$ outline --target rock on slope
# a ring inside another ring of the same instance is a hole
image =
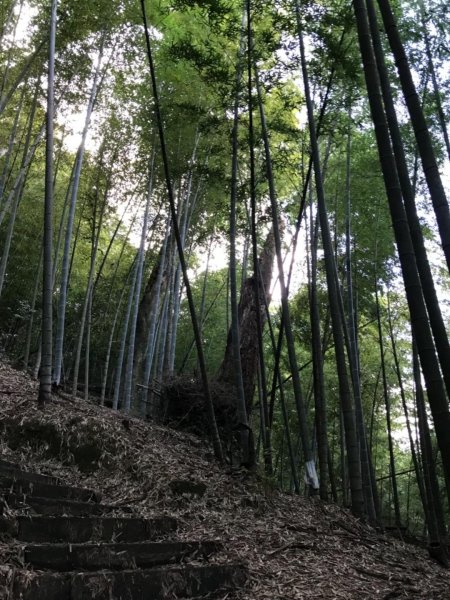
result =
[[[246,588],[236,595],[227,594],[224,599],[254,600],[415,598],[448,600],[450,596],[450,573],[431,560],[425,550],[386,537],[359,522],[347,512],[333,505],[279,493],[266,488],[262,482],[243,473],[229,473],[214,462],[209,448],[197,438],[130,418],[125,419],[123,414],[77,400],[57,398],[41,412],[36,409],[37,385],[23,373],[2,364],[0,368],[0,457],[21,463],[26,469],[56,476],[76,486],[100,489],[104,503],[133,505],[140,516],[148,518],[162,514],[174,515],[180,523],[179,539],[222,539],[225,546],[212,561],[238,558],[248,565],[249,578]],[[0,541],[0,562],[4,574],[16,566],[14,549]],[[180,482],[193,481],[195,488],[185,490]]]

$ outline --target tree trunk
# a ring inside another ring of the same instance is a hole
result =
[[[52,374],[52,360],[53,290],[52,264],[53,242],[53,168],[54,92],[55,43],[56,31],[56,22],[57,0],[52,0],[51,10],[49,42],[48,78],[46,124],[46,155],[45,178],[44,225],[43,250],[43,275],[41,348],[42,346],[42,358],[39,387],[38,403],[41,407],[51,400]]]
[[[98,83],[100,74],[103,46],[102,44],[100,51],[89,98],[81,140],[76,157],[71,192],[69,213],[65,236],[64,249],[61,272],[61,279],[58,306],[58,318],[55,345],[55,360],[53,377],[54,383],[58,386],[61,380],[63,357],[64,336],[66,307],[69,278],[70,249],[72,238],[73,226],[77,201],[80,178],[83,162],[85,148],[85,144],[96,99],[98,90]]]
[[[446,542],[447,534],[444,514],[440,496],[439,485],[436,472],[432,443],[429,429],[424,397],[421,380],[419,362],[417,349],[413,339],[413,365],[419,430],[425,487],[427,494],[431,517],[429,525],[429,529],[430,551],[435,544],[439,547],[432,550],[439,550],[439,558],[445,562],[447,558]]]
[[[0,207],[3,201],[3,195],[5,187],[6,182],[9,176],[8,172],[11,159],[16,142],[16,138],[19,120],[21,114],[26,91],[28,86],[24,85],[20,98],[19,105],[16,111],[11,132],[9,137],[7,150],[0,178]]]
[[[275,247],[273,230],[271,230],[266,239],[259,258],[259,272],[260,276],[259,291],[260,305],[256,308],[254,291],[255,275],[250,276],[245,280],[238,307],[238,319],[240,336],[240,357],[242,370],[246,409],[247,416],[251,413],[256,377],[258,361],[258,339],[256,321],[256,310],[260,311],[262,325],[265,321],[265,306],[262,293],[269,288],[272,277],[273,266],[275,255]],[[235,378],[235,364],[232,343],[232,329],[230,328],[227,339],[227,343],[223,361],[217,375],[217,380],[228,385],[233,385]],[[270,296],[266,299],[270,304]]]
[[[7,13],[6,14],[0,33],[0,49],[2,49],[4,39],[7,34],[11,23],[13,22],[15,14],[15,7],[18,0],[11,0],[9,4],[9,8],[7,10],[7,3],[3,3],[5,8],[3,14]]]
[[[40,252],[40,256],[38,264],[36,270],[36,275],[32,298],[30,308],[30,315],[29,322],[27,328],[27,333],[24,353],[23,364],[24,368],[28,370],[29,362],[31,345],[33,334],[33,328],[36,302],[38,297],[39,285],[42,275],[41,273],[42,269],[43,256],[43,252]]]
[[[0,88],[0,96],[3,95],[4,88],[6,84],[8,77],[8,72],[10,68],[12,63],[13,51],[17,43],[17,29],[21,16],[24,4],[24,0],[19,0],[19,6],[17,11],[13,11],[13,16],[15,16],[12,32],[10,35],[11,41],[7,53],[6,65],[3,73],[2,80]],[[14,13],[17,12],[17,15]]]
[[[347,323],[343,315],[343,329],[348,331],[348,352],[351,378],[355,404],[355,415],[359,438],[361,462],[361,471],[365,503],[368,517],[372,523],[381,522],[381,517],[379,506],[375,477],[371,458],[367,442],[367,436],[362,403],[360,375],[360,367],[356,312],[354,298],[352,265],[351,218],[351,195],[350,191],[351,183],[351,147],[352,143],[351,134],[352,123],[351,114],[352,109],[348,108],[348,130],[346,155],[346,264],[347,298],[348,306]],[[349,107],[351,106],[349,99]]]
[[[322,500],[328,501],[328,448],[327,425],[327,413],[321,337],[319,307],[317,293],[317,257],[318,235],[318,218],[313,219],[312,204],[312,188],[311,186],[310,219],[311,272],[309,278],[309,296],[313,367],[313,377],[315,412],[315,418],[317,437],[317,449],[319,464],[320,484],[319,493]]]
[[[408,435],[410,447],[411,456],[415,472],[417,485],[423,508],[426,522],[431,536],[433,529],[435,532],[437,528],[436,519],[433,508],[429,503],[425,489],[423,473],[420,467],[410,421],[406,397],[395,340],[391,313],[390,302],[388,293],[388,319],[389,333],[396,375],[399,387]]]
[[[103,201],[99,211],[98,224],[96,224],[98,207],[98,199],[100,182],[99,179],[103,160],[102,162],[101,153],[98,168],[98,175],[95,188],[96,190],[93,211],[93,222],[91,240],[91,252],[90,265],[86,287],[86,289],[79,326],[79,331],[72,385],[72,395],[77,396],[79,371],[86,320],[90,314],[90,308],[92,304],[93,282],[94,280],[95,266],[100,238],[103,221],[103,217],[107,206],[109,193],[111,182],[111,171],[108,175]],[[85,370],[89,371],[89,363],[85,360]],[[86,341],[86,358],[87,359],[89,351]],[[88,337],[90,338],[90,329],[87,330]]]
[[[383,388],[383,394],[385,403],[389,456],[390,474],[390,478],[393,496],[395,516],[395,524],[400,532],[401,526],[401,518],[398,491],[396,475],[394,449],[392,433],[391,414],[391,405],[388,387],[385,360],[385,355],[383,334],[381,320],[380,306],[378,288],[378,281],[375,279],[375,290],[376,308],[377,322],[379,341],[381,368]]]
[[[318,205],[319,218],[322,236],[331,319],[339,384],[339,393],[342,406],[345,430],[345,438],[349,471],[350,487],[352,499],[352,509],[355,515],[364,516],[364,501],[362,485],[360,450],[356,426],[355,413],[351,391],[349,384],[345,355],[343,331],[338,302],[339,302],[337,284],[335,275],[336,269],[332,244],[326,208],[320,161],[319,151],[314,120],[314,114],[309,85],[299,6],[297,1],[296,6],[296,13],[301,56],[303,78],[308,115],[311,148],[312,152]]]
[[[134,364],[134,380],[144,385],[143,390],[142,399],[144,403],[146,399],[145,389],[148,384],[153,363],[155,344],[155,336],[160,305],[161,290],[165,288],[167,275],[166,262],[167,247],[169,242],[169,218],[166,225],[166,233],[159,253],[157,257],[141,298],[139,308],[137,319]]]
[[[353,4],[358,28],[358,36],[372,116],[374,123],[380,162],[382,169],[403,276],[413,332],[417,343],[428,394],[428,398],[432,412],[438,444],[441,452],[448,495],[450,499],[450,438],[447,433],[450,429],[450,411],[436,356],[430,327],[416,263],[395,161],[392,150],[388,127],[384,111],[375,58],[372,47],[366,7],[364,0],[354,0]]]
[[[170,173],[162,118],[159,103],[159,96],[152,53],[145,4],[144,0],[141,0],[141,6],[146,44],[154,101],[154,108],[160,141],[162,159],[172,222],[173,231],[176,242],[191,317],[196,343],[207,412],[209,420],[210,432],[216,458],[222,463],[224,458],[216,420],[214,407],[210,391],[209,382],[207,373],[202,342],[199,330],[197,317],[184,254],[182,241],[177,221],[177,217],[172,186],[172,181]]]
[[[367,0],[368,13],[380,80],[389,128],[407,217],[423,292],[430,322],[448,397],[450,397],[450,346],[444,321],[440,307],[429,262],[415,202],[415,193],[411,183],[401,135],[384,58],[373,0]]]
[[[429,34],[426,26],[423,3],[421,1],[422,17],[422,26],[428,63],[428,69],[431,76],[433,87],[433,92],[437,113],[445,144],[448,160],[450,160],[450,141],[445,114],[443,109],[436,71],[434,67]]]
[[[236,393],[236,400],[238,423],[240,427],[240,442],[243,460],[250,464],[250,457],[254,455],[254,449],[250,448],[251,436],[248,428],[249,426],[244,378],[242,366],[241,345],[241,329],[239,316],[236,259],[236,223],[238,172],[238,141],[239,109],[244,50],[244,30],[246,17],[245,2],[242,17],[240,43],[237,60],[236,77],[235,83],[236,87],[233,111],[233,125],[231,141],[232,145],[230,204],[230,231],[229,278],[231,325],[225,356],[229,353],[228,360],[232,359],[233,372],[227,374],[233,377],[228,381],[233,382]],[[227,294],[227,330],[228,326],[228,292]],[[246,248],[243,255],[246,257]]]
[[[19,85],[25,80],[32,65],[33,65],[34,61],[44,46],[45,42],[45,38],[42,41],[33,53],[29,57],[26,61],[18,75],[11,86],[7,93],[3,95],[0,99],[0,116],[10,100],[14,94]]]
[[[131,275],[133,271],[133,266],[129,272],[124,286],[123,287],[115,310],[113,322],[111,327],[105,359],[104,369],[103,374],[101,387],[101,391],[100,404],[104,405],[105,402],[106,390],[111,353],[116,327],[120,312],[120,310],[127,286]]]
[[[129,328],[129,322],[135,295],[135,291],[138,266],[138,256],[136,255],[133,268],[133,273],[128,296],[128,300],[126,310],[123,321],[122,332],[118,357],[115,375],[114,390],[113,407],[116,411],[119,407],[119,403],[121,382],[122,375],[123,361],[125,353],[126,342]]]
[[[142,224],[140,245],[138,255],[137,274],[134,305],[130,328],[130,337],[128,347],[128,352],[125,375],[124,398],[124,409],[127,414],[130,411],[134,395],[133,382],[134,362],[136,331],[142,283],[142,277],[146,250],[145,247],[147,237],[150,205],[152,199],[153,191],[154,168],[155,154],[154,149],[150,162],[148,189]]]
[[[173,310],[171,313],[171,323],[167,363],[167,373],[169,377],[173,377],[175,359],[176,343],[181,300],[182,287],[181,282],[181,265],[174,260],[174,267],[176,263],[175,276],[173,290]],[[189,226],[190,218],[195,206],[198,197],[199,187],[196,192],[192,197],[192,190],[193,172],[191,167],[188,176],[187,190],[183,193],[184,199],[179,211],[180,221],[180,230],[183,247],[184,250]],[[193,152],[191,158],[191,164],[195,164],[197,153],[197,149],[200,137],[200,133],[196,133]]]
[[[447,262],[447,266],[450,272],[450,211],[437,163],[431,137],[413,79],[406,54],[401,40],[395,18],[391,8],[389,0],[378,0],[378,3],[386,32],[398,72],[406,105],[408,109],[417,144],[421,158],[423,170],[428,186],[437,222],[443,249]]]
[[[256,186],[255,141],[253,121],[253,83],[252,78],[253,44],[250,0],[247,1],[247,29],[248,51],[247,56],[249,123],[250,176],[250,203],[252,255],[253,269],[253,290],[255,307],[261,306],[261,293],[263,298],[270,285],[270,280],[266,283],[261,276],[258,258],[256,212]],[[271,436],[269,417],[267,391],[267,380],[264,351],[263,334],[263,319],[265,312],[261,313],[260,309],[255,311],[259,366],[258,371],[260,383],[260,399],[261,409],[260,414],[262,438],[264,451],[264,461],[266,474],[271,477],[272,471]],[[256,64],[255,62],[255,78],[260,116],[263,110],[263,102]],[[267,133],[263,132],[264,138]]]
[[[22,186],[27,172],[38,147],[46,131],[46,123],[44,120],[34,140],[33,144],[30,148],[25,159],[22,163],[21,167],[12,187],[0,211],[0,226],[3,221],[15,198],[18,192]]]

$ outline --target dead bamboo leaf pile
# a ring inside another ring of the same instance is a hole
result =
[[[250,574],[247,588],[238,595],[227,594],[220,600],[380,599],[407,598],[430,600],[450,600],[450,573],[431,560],[426,550],[385,536],[356,520],[349,512],[334,505],[280,493],[272,489],[261,479],[241,471],[233,472],[216,464],[210,448],[201,440],[187,433],[154,425],[84,401],[58,397],[40,413],[36,408],[37,386],[27,375],[0,363],[0,457],[21,463],[27,469],[60,477],[68,483],[101,490],[105,503],[133,506],[136,512],[147,518],[157,514],[171,514],[178,518],[180,525],[177,537],[181,539],[217,539],[223,541],[224,549],[210,560],[239,559],[247,565]],[[17,567],[17,548],[0,540],[0,563],[3,574]],[[189,480],[207,485],[203,494],[175,493],[169,484],[176,480]]]

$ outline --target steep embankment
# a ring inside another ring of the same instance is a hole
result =
[[[450,573],[431,560],[425,550],[389,538],[360,523],[347,512],[333,505],[268,491],[261,482],[242,473],[228,473],[214,462],[210,450],[198,438],[136,420],[125,418],[122,414],[79,401],[57,398],[41,412],[36,409],[37,385],[25,375],[3,364],[0,369],[0,457],[21,463],[26,469],[57,476],[71,484],[99,489],[106,503],[134,505],[137,514],[147,517],[164,514],[177,516],[180,524],[179,539],[222,539],[225,543],[224,550],[211,560],[239,559],[248,565],[249,581],[245,590],[234,596],[227,594],[226,599],[255,600],[279,600],[315,598],[355,599],[398,598],[450,599]],[[203,495],[180,495],[172,483],[178,480],[191,480],[206,485]],[[16,566],[13,548],[0,541],[0,562],[3,573]]]

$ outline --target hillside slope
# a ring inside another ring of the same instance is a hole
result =
[[[226,594],[227,599],[253,600],[336,599],[418,598],[448,600],[450,596],[450,573],[431,560],[425,550],[389,538],[362,524],[346,511],[333,505],[267,490],[262,482],[243,473],[229,473],[214,462],[210,449],[197,438],[135,419],[125,418],[123,414],[89,404],[58,397],[42,411],[36,409],[37,385],[22,373],[2,363],[0,367],[0,457],[21,463],[26,469],[57,476],[69,483],[100,490],[106,503],[134,505],[137,514],[147,517],[163,514],[175,515],[180,522],[179,539],[222,539],[225,543],[224,549],[212,560],[239,559],[247,565],[249,572],[248,586],[237,595]],[[188,480],[205,484],[206,490],[203,495],[177,494],[173,481]],[[13,549],[0,540],[0,560],[4,577],[16,566]]]

